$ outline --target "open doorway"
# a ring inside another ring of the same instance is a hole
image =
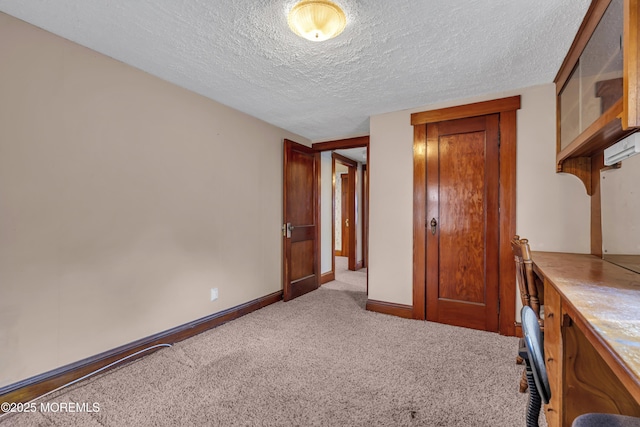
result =
[[[368,262],[368,170],[367,165],[369,156],[368,149],[369,137],[361,137],[313,144],[313,149],[320,152],[319,180],[320,184],[320,247],[321,285],[335,280],[362,283],[364,290],[368,290],[367,270]]]
[[[354,271],[363,265],[361,238],[362,234],[362,211],[361,206],[362,194],[357,188],[362,169],[358,162],[341,154],[337,150],[332,152],[333,186],[332,200],[334,211],[333,219],[334,255],[347,258],[348,269]]]

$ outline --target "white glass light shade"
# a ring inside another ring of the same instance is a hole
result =
[[[340,34],[344,29],[346,25],[346,18],[344,13],[339,6],[332,2],[327,0],[303,0],[295,5],[288,14],[288,24],[292,31],[298,35],[312,41],[323,41],[334,37]]]

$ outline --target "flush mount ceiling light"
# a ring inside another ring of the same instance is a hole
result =
[[[346,25],[346,18],[344,13],[340,7],[331,1],[325,0],[303,0],[296,4],[289,13],[288,18],[288,22],[289,26],[293,32],[302,37],[312,41],[323,41],[337,36],[343,31]]]

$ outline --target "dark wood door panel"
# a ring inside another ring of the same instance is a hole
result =
[[[496,331],[498,326],[499,232],[498,216],[499,156],[499,124],[497,115],[491,115],[431,124],[427,124],[427,206],[426,210],[427,242],[426,259],[427,271],[426,314],[428,320],[485,330]],[[432,229],[431,220],[438,225]]]
[[[307,254],[313,251],[313,247],[315,244],[315,240],[304,240],[306,241],[292,242],[291,245],[291,273],[290,275],[291,281],[294,281],[311,276],[315,275],[314,264],[314,259],[308,257]]]
[[[310,176],[310,172],[314,170],[314,159],[312,155],[302,152],[296,150],[292,150],[287,173],[288,191],[287,195],[290,203],[287,203],[287,220],[295,226],[314,224],[315,220],[314,203],[314,195],[313,191],[315,176]]]
[[[439,223],[440,269],[439,298],[481,303],[485,303],[484,262],[485,232],[484,227],[485,220],[484,216],[485,136],[483,131],[473,133],[445,136],[440,138],[440,175],[439,198],[440,202]]]
[[[316,235],[316,225],[295,225],[291,231],[291,242],[293,243],[314,240]]]
[[[438,322],[447,324],[481,330],[486,330],[485,312],[486,308],[483,304],[466,303],[455,300],[440,299],[438,306]]]
[[[316,153],[310,148],[285,139],[284,148],[284,157],[283,216],[284,220],[283,231],[283,299],[287,301],[317,288],[319,284],[319,269],[317,257],[317,240],[318,228],[316,223],[317,213],[317,176],[316,171],[318,160]]]

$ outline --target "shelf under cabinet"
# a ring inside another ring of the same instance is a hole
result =
[[[633,128],[626,130],[622,130],[621,116],[623,112],[623,107],[622,100],[619,100],[565,148],[556,154],[557,171],[561,172],[565,171],[563,165],[567,160],[582,157],[590,157],[594,154],[603,150],[628,135],[637,131],[639,129]]]

